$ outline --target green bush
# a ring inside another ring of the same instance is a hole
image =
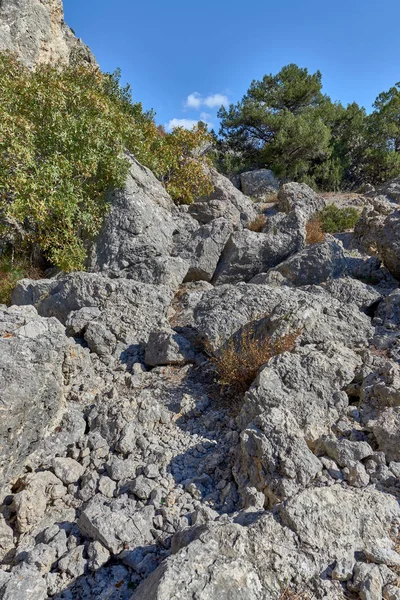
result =
[[[11,294],[17,281],[25,277],[32,279],[39,279],[42,275],[40,270],[32,267],[26,257],[21,257],[15,261],[9,255],[2,255],[0,258],[0,304],[5,304],[9,305],[11,302]]]
[[[121,88],[119,72],[104,75],[97,69],[78,64],[68,67],[40,65],[33,71],[28,70],[9,52],[0,53],[0,236],[13,234],[14,239],[23,241],[24,247],[38,246],[51,263],[67,271],[83,268],[89,241],[99,232],[107,209],[106,193],[109,189],[123,186],[128,168],[124,153],[127,149],[141,162],[153,170],[178,202],[190,203],[195,195],[211,192],[211,185],[204,169],[209,160],[203,156],[196,156],[194,150],[208,140],[207,131],[200,126],[189,132],[179,129],[170,134],[157,127],[151,112],[143,112],[141,103],[133,103],[129,86]]]
[[[354,228],[359,218],[360,214],[358,210],[354,207],[340,208],[334,205],[329,205],[322,210],[316,216],[321,225],[323,231],[327,233],[337,233],[346,231]]]

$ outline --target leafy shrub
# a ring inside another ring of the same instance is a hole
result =
[[[235,336],[231,337],[217,352],[212,353],[211,360],[215,364],[219,379],[219,383],[223,386],[227,386],[231,389],[233,393],[243,394],[250,386],[256,377],[260,367],[266,363],[274,356],[294,349],[296,340],[300,332],[299,329],[293,332],[274,339],[268,336],[262,339],[257,339],[254,332],[254,326],[250,325],[244,329],[239,339]]]
[[[18,280],[23,278],[38,279],[43,276],[42,272],[38,269],[32,267],[26,259],[20,259],[15,262],[8,256],[2,256],[0,259],[0,304],[11,304],[11,294]]]
[[[0,190],[0,236],[10,232],[10,223],[16,223],[16,230],[22,230],[25,243],[39,246],[51,263],[67,271],[83,268],[88,242],[98,233],[108,207],[105,197],[107,190],[123,186],[128,168],[128,162],[124,155],[125,150],[130,151],[141,162],[153,170],[171,193],[175,201],[188,203],[198,194],[209,193],[211,184],[204,169],[208,164],[208,159],[194,150],[209,140],[205,127],[198,127],[189,133],[179,128],[169,135],[156,126],[151,112],[143,112],[141,104],[133,102],[129,86],[121,88],[119,72],[104,75],[97,69],[78,64],[68,67],[40,65],[33,72],[19,63],[16,57],[6,52],[0,54]]]
[[[314,216],[306,225],[306,244],[313,244],[321,242],[325,240],[325,233],[322,227],[322,223],[321,223],[320,219]]]
[[[359,212],[355,207],[339,208],[333,204],[326,207],[318,213],[317,217],[321,223],[323,231],[327,233],[334,233],[343,232],[350,229],[354,229],[355,225],[360,217]]]
[[[266,223],[266,219],[265,215],[261,214],[259,214],[248,224],[247,228],[252,231],[257,232],[261,232]]]

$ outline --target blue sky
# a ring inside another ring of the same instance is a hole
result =
[[[236,102],[243,96],[252,80],[261,78],[266,73],[276,73],[284,65],[293,62],[313,72],[318,69],[322,72],[325,93],[345,104],[356,101],[370,110],[376,96],[400,80],[400,49],[399,42],[400,0],[257,0],[202,0],[197,2],[178,0],[112,0],[64,0],[66,21],[94,52],[103,71],[111,71],[120,66],[124,80],[131,84],[135,100],[142,101],[144,107],[155,109],[157,122],[169,126],[180,122],[204,119],[218,129],[217,108],[221,102]]]

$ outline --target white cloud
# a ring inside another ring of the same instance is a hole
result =
[[[200,119],[195,119],[175,118],[171,119],[168,123],[165,124],[165,129],[170,133],[174,128],[178,127],[182,127],[186,129],[191,129],[198,124],[199,120],[205,123],[208,127],[212,127],[214,125],[208,120],[210,116],[206,113],[201,113]]]
[[[171,131],[175,128],[178,127],[182,127],[186,129],[191,129],[198,124],[198,120],[173,118],[165,125],[165,127],[167,131]]]
[[[193,92],[193,93],[189,95],[186,102],[186,106],[189,108],[195,108],[197,109],[201,107],[202,101],[201,95],[197,92]]]
[[[198,92],[193,92],[188,96],[185,104],[186,108],[191,108],[198,109],[203,106],[210,108],[218,108],[223,105],[224,106],[229,106],[229,101],[227,96],[219,93],[211,95],[204,97]]]
[[[218,108],[222,105],[224,106],[228,106],[229,102],[227,96],[220,94],[213,94],[215,95],[210,95],[205,98],[203,104],[209,108]]]

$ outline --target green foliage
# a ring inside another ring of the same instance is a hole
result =
[[[2,85],[0,102],[0,235],[9,233],[11,223],[15,224],[15,233],[22,234],[25,244],[38,245],[50,262],[66,271],[83,268],[89,241],[98,233],[108,206],[105,195],[109,189],[123,186],[128,168],[128,162],[124,154],[127,149],[141,162],[152,169],[171,192],[176,201],[191,202],[196,194],[210,191],[210,183],[202,168],[209,163],[207,158],[195,154],[195,150],[208,136],[203,127],[197,127],[191,133],[179,129],[168,135],[156,127],[152,113],[144,112],[141,104],[133,102],[129,86],[120,86],[120,73],[103,74],[97,69],[78,64],[68,67],[41,65],[31,72],[9,53],[0,53],[0,78]]]
[[[10,255],[0,255],[0,304],[5,304],[9,305],[11,302],[11,294],[17,281],[25,277],[36,279],[41,276],[41,272],[37,269],[31,267],[28,260],[23,256],[14,261]]]
[[[354,229],[360,215],[359,211],[353,207],[339,208],[334,205],[328,205],[316,215],[316,219],[321,223],[322,230],[327,233],[336,233],[343,232],[350,229]]]
[[[238,104],[220,110],[222,144],[232,152],[238,165],[240,161],[250,167],[265,167],[273,169],[280,178],[306,182],[316,188],[331,190],[352,189],[367,181],[377,184],[400,174],[400,83],[377,97],[372,115],[367,115],[365,109],[353,103],[345,107],[338,103],[334,103],[322,93],[321,73],[317,71],[314,75],[295,65],[287,65],[276,75],[267,75],[260,81],[253,81],[247,93]],[[232,174],[233,170],[220,159],[217,166],[223,171]]]

